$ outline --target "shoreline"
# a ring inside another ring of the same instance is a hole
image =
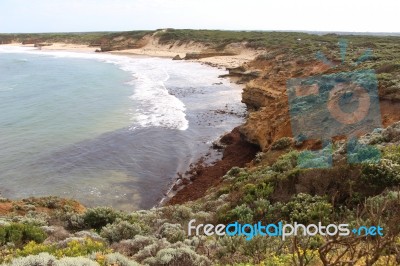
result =
[[[167,188],[164,193],[159,196],[160,200],[154,207],[181,203],[201,197],[206,190],[216,184],[220,179],[231,167],[236,166],[242,167],[252,160],[258,150],[254,145],[244,140],[238,130],[239,125],[230,131],[223,134],[219,139],[224,147],[216,149],[211,145],[207,154],[202,155],[199,159],[195,159],[193,163],[182,173],[178,172],[171,180],[170,184]],[[200,59],[184,60],[185,61],[205,64],[219,69],[239,66],[243,63],[254,59],[250,57],[224,56],[213,56]],[[9,46],[35,48],[44,51],[60,51],[90,53],[94,53],[100,47],[91,47],[83,45],[59,43],[48,46],[36,47],[32,44],[24,45],[20,43],[14,43],[10,44],[4,44],[0,46]],[[118,51],[104,52],[99,53],[110,54],[120,56],[140,56],[149,57],[168,58],[172,59],[176,55],[176,51],[160,51],[141,49],[131,49]],[[208,157],[215,149],[223,155],[219,158],[215,158],[210,161]],[[243,85],[236,85],[233,78],[227,77],[229,82],[243,89]],[[195,186],[197,192],[192,195],[190,191]],[[242,154],[241,147],[245,152]],[[224,139],[228,141],[224,144]],[[205,159],[209,160],[205,164]]]
[[[254,59],[254,58],[261,53],[254,50],[243,48],[236,48],[232,50],[233,55],[223,55],[211,56],[198,59],[191,59],[187,60],[183,59],[188,53],[200,53],[204,51],[204,47],[199,45],[181,45],[184,47],[177,47],[165,48],[165,46],[152,44],[147,44],[146,46],[136,49],[117,50],[115,51],[101,52],[99,53],[128,56],[144,56],[166,58],[173,58],[178,55],[185,61],[202,63],[219,68],[233,68],[241,66],[241,65]],[[59,43],[53,43],[47,46],[35,47],[34,44],[11,43],[9,44],[0,44],[0,46],[9,46],[33,48],[44,51],[65,51],[76,52],[95,53],[96,50],[100,50],[100,47],[77,44]]]
[[[184,183],[185,178],[178,178],[183,184],[179,187],[177,187],[174,196],[168,199],[159,206],[181,204],[198,199],[205,195],[207,190],[210,188],[218,186],[222,181],[222,177],[233,167],[244,167],[251,162],[259,150],[260,150],[258,146],[250,143],[244,139],[239,131],[239,125],[230,132],[222,136],[219,142],[220,142],[222,153],[222,158],[210,164],[203,164],[202,158],[185,173],[187,176],[187,183]]]

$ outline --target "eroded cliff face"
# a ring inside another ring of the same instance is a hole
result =
[[[256,58],[252,61],[242,66],[245,73],[256,72],[261,73],[256,77],[252,77],[250,81],[246,80],[246,86],[243,91],[242,100],[247,106],[249,110],[248,117],[244,125],[240,126],[240,132],[251,142],[260,146],[261,150],[265,151],[275,141],[283,137],[292,137],[287,92],[287,82],[292,78],[304,78],[321,75],[341,72],[354,71],[369,69],[375,70],[378,80],[378,88],[382,126],[387,127],[400,120],[400,92],[398,88],[400,84],[398,79],[391,77],[397,73],[393,64],[384,60],[380,61],[374,60],[371,63],[358,66],[341,64],[341,62],[334,61],[334,67],[328,65],[311,57],[297,57],[290,51],[278,50],[278,52],[270,51]],[[388,75],[392,75],[390,77],[391,83],[386,81]]]
[[[260,77],[253,79],[247,83],[242,96],[242,101],[249,107],[249,114],[246,123],[240,127],[241,133],[251,142],[259,145],[262,150],[268,149],[271,144],[276,140],[283,137],[292,137],[286,88],[287,81],[291,78],[295,78],[311,76],[324,73],[329,71],[329,67],[320,62],[314,60],[308,61],[301,59],[294,59],[285,54],[265,57],[260,56],[245,66],[249,70],[257,70],[261,71]]]

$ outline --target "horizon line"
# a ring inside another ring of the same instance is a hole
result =
[[[215,31],[221,31],[242,32],[283,32],[298,33],[323,34],[341,34],[348,35],[352,34],[359,35],[375,35],[373,34],[386,35],[395,34],[395,36],[400,35],[400,32],[393,32],[357,31],[323,30],[258,30],[256,29],[252,30],[234,29],[236,30],[228,29],[202,29],[180,28],[159,28],[157,29],[145,29],[123,30],[98,30],[92,31],[61,31],[59,32],[55,31],[33,32],[0,32],[0,34],[61,34],[74,34],[97,33],[115,33],[124,32],[147,31],[157,31],[169,29],[174,30],[187,30],[200,31],[204,30]]]

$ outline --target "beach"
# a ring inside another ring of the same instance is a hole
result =
[[[201,44],[192,43],[180,45],[173,45],[171,46],[158,44],[154,39],[142,47],[137,49],[129,49],[107,52],[106,53],[129,56],[130,55],[140,55],[154,57],[173,58],[178,55],[183,58],[189,53],[201,53],[207,51],[207,47]],[[192,59],[187,61],[198,62],[221,68],[233,68],[241,66],[241,65],[254,59],[258,55],[262,52],[246,48],[241,45],[232,45],[226,49],[231,53],[235,55],[231,55],[213,56],[194,60]],[[40,49],[44,51],[69,51],[90,53],[101,49],[100,47],[76,44],[62,43],[51,43],[51,45],[41,47]],[[13,43],[6,46],[27,47],[34,47],[33,44],[24,45],[20,43]]]

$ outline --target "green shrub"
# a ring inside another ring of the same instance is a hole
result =
[[[84,215],[83,214],[83,219],[86,226],[90,228],[96,229],[100,229],[108,224],[112,224],[119,217],[119,213],[118,213],[114,210],[112,208],[106,207],[95,207],[97,208],[88,209]]]
[[[62,218],[63,222],[64,220],[65,227],[66,227],[73,230],[77,230],[85,228],[85,222],[84,215],[79,214],[75,213],[71,213],[67,212],[69,213],[64,214]]]
[[[241,236],[225,236],[227,235],[223,236],[218,239],[219,249],[217,252],[219,253],[218,256],[221,257],[228,254],[233,254],[237,252],[241,249],[245,242],[246,242],[245,237]]]
[[[284,137],[278,140],[273,143],[272,142],[271,149],[274,150],[282,150],[287,148],[290,147],[292,143],[292,139],[288,137]]]
[[[134,255],[141,250],[150,245],[154,244],[157,240],[155,237],[149,236],[136,235],[133,239],[123,240],[118,243],[114,243],[111,247],[113,250],[123,254],[130,257]]]
[[[244,186],[244,190],[243,201],[250,204],[257,200],[258,199],[263,199],[268,198],[274,190],[274,188],[272,184],[268,183],[261,183],[257,184],[247,184]]]
[[[8,266],[51,266],[55,265],[56,259],[55,257],[47,253],[41,253],[37,255],[30,255],[26,257],[13,259],[9,264],[5,264]]]
[[[98,263],[87,258],[82,257],[70,258],[68,257],[58,260],[53,256],[47,253],[42,253],[35,255],[30,255],[26,257],[13,259],[10,264],[5,264],[8,266],[99,266]]]
[[[378,188],[386,188],[384,187],[399,185],[400,183],[400,165],[395,164],[391,161],[386,159],[382,159],[379,163],[374,163],[364,164],[362,167],[362,173],[361,177],[364,182],[371,186]]]
[[[40,228],[36,226],[28,224],[13,223],[8,225],[0,227],[0,244],[3,245],[9,242],[13,243],[18,246],[22,246],[22,245],[32,241],[39,243],[43,242],[47,236],[44,231]]]
[[[388,146],[388,147],[384,149],[384,153],[383,158],[390,160],[394,163],[395,163],[400,165],[400,146],[398,145],[394,145],[392,146]]]
[[[102,228],[100,235],[104,238],[105,238],[110,242],[118,242],[124,239],[131,239],[137,235],[141,233],[141,228],[140,226],[136,224],[132,224],[126,221],[116,220],[113,224],[109,224]]]
[[[241,168],[237,167],[232,167],[227,173],[228,176],[232,176],[232,177],[236,176],[241,172]]]
[[[182,205],[175,205],[174,208],[173,212],[172,219],[179,222],[181,221],[185,221],[191,218],[193,214],[192,215],[192,211],[189,207]]]
[[[147,264],[157,266],[166,265],[171,266],[175,265],[194,266],[206,266],[211,265],[210,260],[204,256],[199,255],[192,250],[188,248],[167,248],[159,251],[155,257],[149,258],[144,261],[144,264]]]
[[[227,212],[225,220],[229,222],[233,221],[237,221],[240,223],[252,223],[253,221],[253,210],[246,205],[247,204],[244,204],[237,206],[233,209]]]
[[[143,248],[136,254],[135,255],[135,260],[142,262],[146,259],[156,256],[156,254],[161,250],[170,247],[171,244],[164,238],[162,238],[149,245],[148,245]],[[141,263],[144,264],[146,263]]]
[[[86,256],[91,254],[95,252],[103,252],[108,250],[103,242],[95,241],[89,238],[86,238],[82,240],[75,239],[67,243],[66,247],[61,247],[55,244],[39,244],[32,241],[27,244],[21,249],[17,250],[16,254],[19,256],[36,255],[44,252],[53,255],[58,258],[67,257],[73,257]]]
[[[291,151],[279,157],[279,159],[272,165],[271,169],[276,172],[284,172],[292,169],[296,167],[297,165],[297,161],[299,154],[297,151]]]
[[[180,223],[184,222],[188,220],[193,216],[192,211],[192,209],[186,206],[182,205],[174,205],[172,206],[168,206],[161,208],[163,218],[170,220],[172,222],[176,223]]]
[[[48,225],[48,221],[50,218],[50,217],[47,213],[31,211],[24,216],[18,219],[16,222],[26,224],[34,225],[39,227],[42,226],[46,226]],[[16,220],[15,218],[14,221]]]
[[[139,266],[139,264],[137,262],[130,260],[126,257],[119,253],[110,253],[112,254],[107,254],[106,257],[105,261],[107,265],[111,265],[126,266]]]
[[[287,219],[288,221],[301,223],[305,224],[321,222],[328,222],[333,210],[332,205],[326,201],[323,197],[317,196],[312,196],[308,194],[300,193],[293,197],[290,201],[285,204],[279,203],[274,205],[275,211],[278,212],[280,211],[282,215],[282,218]]]
[[[254,208],[253,206],[254,214],[255,218],[258,218],[258,220],[264,219],[267,213],[271,210],[272,206],[270,202],[268,200],[264,199],[259,199],[254,202]]]
[[[260,260],[264,259],[266,255],[266,250],[270,247],[277,244],[276,240],[271,240],[271,239],[264,236],[255,236],[249,241],[245,241],[243,244],[243,253],[247,256],[252,257],[255,262],[259,264]]]
[[[164,223],[161,227],[160,229],[160,233],[162,237],[166,238],[170,243],[175,243],[179,241],[184,241],[184,240],[186,237],[185,231],[183,230],[181,225],[179,224]]]
[[[87,258],[81,257],[76,257],[70,258],[72,257],[65,257],[67,258],[63,258],[55,262],[54,266],[99,266],[99,264],[98,263]]]

